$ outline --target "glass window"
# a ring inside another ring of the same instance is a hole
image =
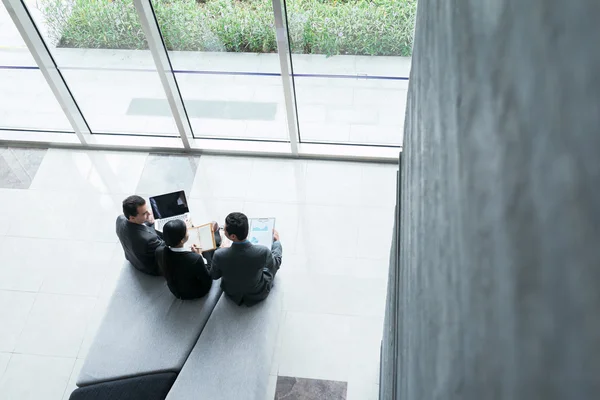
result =
[[[0,4],[0,129],[17,129],[72,132],[72,128],[41,72],[35,62],[3,4]]]
[[[193,130],[195,138],[210,137],[285,141],[289,140],[274,24],[272,4],[270,0],[178,0],[174,1],[152,0],[153,5]]]
[[[288,0],[286,4],[297,100],[300,137],[303,142],[320,142],[351,143],[375,145],[401,145],[402,138],[410,62],[416,9],[416,0]]]
[[[53,54],[58,66],[93,133],[154,135],[165,136],[178,136],[179,134],[153,61],[132,0],[113,0],[109,1],[89,0],[40,0],[35,3],[28,3],[28,7]]]

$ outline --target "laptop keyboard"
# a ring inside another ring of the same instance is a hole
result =
[[[161,232],[163,229],[164,225],[170,221],[175,220],[180,220],[187,221],[187,216],[183,215],[178,215],[180,216],[177,216],[161,219],[156,223],[156,229],[160,230]]]

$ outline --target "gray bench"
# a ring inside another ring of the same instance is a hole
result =
[[[179,372],[201,333],[222,293],[219,280],[214,282],[208,295],[201,299],[192,301],[182,301],[177,299],[170,293],[164,278],[145,275],[126,262],[103,320],[91,347],[77,382],[78,387],[119,379],[163,372]]]
[[[276,343],[282,306],[282,292],[277,279],[270,295],[266,300],[252,307],[238,306],[221,293],[220,281],[214,281],[210,292],[205,298],[193,301],[179,301],[171,294],[163,278],[145,275],[126,263],[103,320],[89,352],[77,382],[78,389],[72,393],[71,400],[109,400],[113,399],[144,400],[181,400],[195,399],[216,400],[265,400],[268,388],[268,381]]]
[[[218,400],[265,400],[267,393],[269,376],[276,343],[282,306],[282,291],[276,278],[274,287],[266,300],[250,308],[238,306],[223,294],[167,397],[167,400],[184,400],[195,399]]]

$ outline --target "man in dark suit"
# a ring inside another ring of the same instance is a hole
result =
[[[211,271],[212,279],[221,279],[221,286],[226,295],[239,305],[243,304],[251,306],[263,300],[269,295],[275,275],[279,269],[282,261],[282,248],[277,231],[274,233],[274,242],[271,250],[264,246],[254,245],[247,240],[249,229],[248,217],[241,213],[231,213],[226,218],[224,234],[232,241],[231,247],[218,249],[213,256]]]
[[[159,267],[156,260],[155,253],[156,249],[164,243],[159,234],[154,228],[154,218],[149,210],[145,200],[139,196],[134,195],[127,198],[123,201],[123,215],[119,216],[116,221],[116,232],[125,253],[125,258],[137,269],[150,275],[160,275]]]

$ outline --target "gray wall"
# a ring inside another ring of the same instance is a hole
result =
[[[398,398],[404,400],[462,399],[469,400],[505,399],[509,400],[600,399],[600,0],[419,0],[414,53],[407,111],[402,165],[399,272],[400,280]]]

